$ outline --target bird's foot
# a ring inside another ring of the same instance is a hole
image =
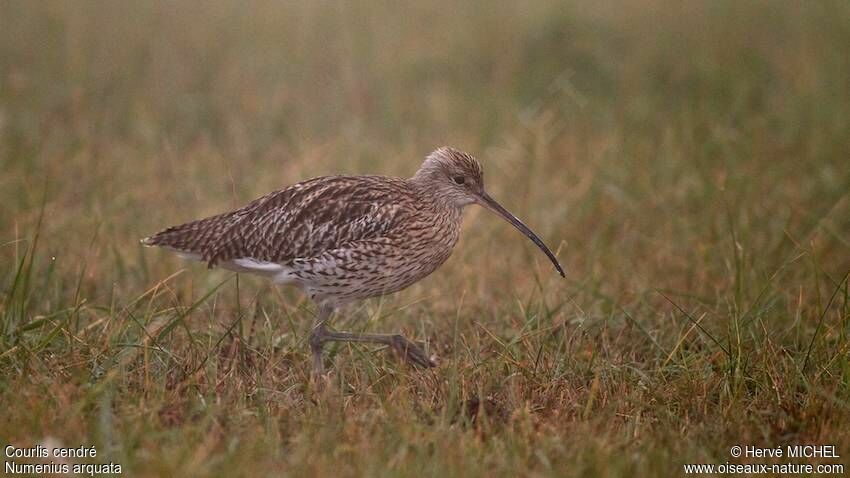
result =
[[[404,336],[396,334],[391,336],[390,346],[399,356],[402,360],[420,367],[427,368],[435,367],[437,365],[433,358],[429,357],[421,347],[416,343],[405,338]]]
[[[321,356],[314,356],[313,361],[311,373],[311,377],[316,380],[326,377],[327,375],[326,371],[322,362]]]
[[[309,343],[311,351],[312,365],[312,378],[317,382],[326,376],[325,370],[322,357],[322,353],[325,342],[324,332],[325,333],[324,325],[314,328],[309,338]]]

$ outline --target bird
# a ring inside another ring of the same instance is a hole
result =
[[[209,268],[219,267],[239,273],[248,273],[265,277],[277,284],[292,284],[303,290],[316,305],[317,313],[308,341],[312,358],[312,371],[317,377],[325,374],[321,351],[328,342],[354,342],[380,344],[393,349],[402,360],[420,367],[434,367],[437,363],[418,344],[399,334],[376,334],[341,332],[328,328],[328,323],[337,310],[352,302],[397,292],[428,276],[448,259],[459,239],[464,208],[475,203],[496,214],[524,234],[545,254],[562,277],[566,275],[555,255],[533,231],[485,192],[482,166],[473,155],[445,145],[429,153],[412,177],[402,178],[374,175],[324,176],[306,180],[265,195],[236,210],[170,227],[141,240],[143,245],[165,248],[186,259],[205,262]]]

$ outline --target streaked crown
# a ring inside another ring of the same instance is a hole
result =
[[[444,146],[435,150],[428,155],[420,168],[412,179],[424,185],[436,193],[441,198],[459,207],[476,202],[476,198],[484,191],[483,173],[480,163],[470,154],[448,146]]]

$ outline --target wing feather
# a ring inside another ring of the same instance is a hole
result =
[[[267,262],[286,263],[298,258],[309,258],[352,242],[385,237],[408,215],[413,213],[408,200],[413,193],[401,179],[372,176],[334,176],[318,178],[300,183],[264,196],[235,211],[170,228],[147,239],[146,244],[167,246],[181,251],[197,253],[212,267],[224,261],[246,258]]]

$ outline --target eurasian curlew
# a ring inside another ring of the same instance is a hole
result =
[[[463,207],[476,203],[502,217],[533,241],[548,257],[563,277],[564,272],[554,255],[536,234],[485,192],[481,164],[471,155],[446,146],[431,152],[413,177],[407,179],[378,176],[330,176],[311,179],[268,194],[239,209],[169,228],[142,240],[144,245],[166,247],[184,257],[204,261],[210,268],[218,266],[231,270],[266,276],[276,283],[294,284],[302,288],[317,305],[318,313],[309,341],[312,354],[314,374],[323,374],[322,351],[325,342],[336,341],[378,343],[391,347],[404,359],[419,366],[430,367],[435,364],[418,345],[398,334],[359,334],[327,330],[326,323],[337,308],[348,302],[392,293],[403,289],[430,274],[448,259],[459,237]]]

